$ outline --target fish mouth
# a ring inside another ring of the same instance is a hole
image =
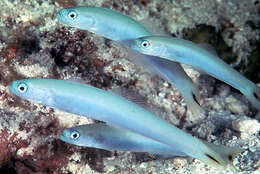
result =
[[[17,85],[16,86],[16,82],[12,82],[8,87],[9,91],[14,94],[16,94],[16,91],[14,89]]]
[[[65,135],[61,134],[59,137],[59,139],[65,142],[66,142],[65,139],[66,139]]]
[[[64,23],[63,17],[61,13],[61,11],[60,11],[56,14],[56,18],[59,22]]]
[[[57,12],[56,17],[58,19],[60,19],[61,15],[60,12],[61,11]]]
[[[67,142],[67,138],[68,140],[66,131],[64,131],[60,134],[59,139],[65,142]]]
[[[56,18],[59,22],[63,24],[67,24],[66,21],[63,10],[60,10],[58,13],[57,11]]]

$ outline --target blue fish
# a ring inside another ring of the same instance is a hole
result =
[[[65,129],[60,135],[60,139],[65,142],[76,145],[81,146],[96,148],[112,151],[116,150],[119,151],[143,152],[148,152],[154,155],[159,155],[160,157],[169,158],[177,156],[186,156],[186,154],[182,152],[174,150],[174,149],[164,144],[158,142],[146,137],[128,130],[116,127],[112,127],[105,124],[96,123],[98,124],[87,124]]]
[[[193,42],[182,39],[172,37],[158,36],[147,36],[149,37],[144,37],[134,40],[126,41],[129,46],[133,49],[142,53],[153,56],[158,56],[165,59],[189,65],[197,69],[201,70],[226,83],[237,89],[242,93],[243,93],[256,109],[260,110],[260,88],[253,83],[227,64],[221,59],[214,54],[202,48]]]
[[[64,80],[46,79],[25,79],[14,81],[9,87],[10,91],[14,94],[22,98],[47,106],[94,119],[103,121],[114,127],[119,127],[139,134],[169,146],[175,150],[184,153],[188,156],[196,158],[208,164],[222,169],[226,169],[230,167],[235,170],[232,164],[232,158],[236,155],[241,152],[241,149],[214,145],[201,140],[181,130],[136,104],[110,92],[106,91],[84,84]]]
[[[61,10],[57,13],[56,17],[61,23],[84,30],[87,30],[94,33],[115,41],[122,43],[127,40],[135,39],[141,37],[154,35],[145,28],[145,27],[138,22],[134,20],[130,17],[118,12],[109,9],[97,7],[82,6],[73,7],[65,8]],[[187,75],[183,69],[180,64],[170,61],[155,57],[140,55],[135,54],[136,59],[143,59],[137,63],[144,61],[145,68],[154,71],[158,74],[163,78],[171,83],[176,86],[181,93],[189,109],[194,115],[204,117],[204,110],[200,107],[199,103],[200,97],[199,92],[197,88],[193,83],[191,79]]]

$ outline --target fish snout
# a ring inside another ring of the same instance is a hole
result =
[[[70,138],[70,131],[69,131],[65,129],[66,130],[63,130],[59,137],[61,140],[67,142],[68,138]]]

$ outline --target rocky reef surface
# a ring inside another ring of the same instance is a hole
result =
[[[232,171],[220,171],[206,165],[198,160],[189,158],[177,158],[165,160],[154,158],[146,154],[123,152],[111,152],[98,149],[78,147],[61,142],[58,138],[59,133],[66,127],[96,122],[87,118],[63,112],[26,101],[12,95],[8,89],[8,85],[15,80],[34,77],[77,80],[103,89],[108,89],[118,86],[122,86],[134,89],[141,95],[145,97],[150,104],[161,109],[161,117],[193,135],[213,143],[240,147],[246,150],[235,158],[233,162],[240,174],[255,174],[260,173],[260,113],[253,109],[244,96],[227,85],[205,74],[201,74],[190,67],[185,66],[186,71],[200,88],[202,106],[207,112],[207,118],[201,122],[197,122],[196,115],[192,115],[187,109],[186,105],[177,89],[159,77],[144,72],[142,67],[134,64],[127,58],[128,54],[122,46],[118,44],[91,33],[64,26],[55,19],[56,12],[61,8],[78,5],[89,5],[110,8],[126,14],[139,21],[152,21],[170,35],[191,40],[195,42],[207,42],[214,46],[218,54],[227,62],[246,76],[255,83],[260,83],[259,23],[260,1],[256,0],[206,0],[132,0],[96,0],[90,1],[80,0],[0,0],[0,131],[0,174],[5,172],[23,174],[48,174],[52,173],[63,174],[99,173],[116,174],[140,173],[155,174],[190,174],[195,173],[228,174]]]

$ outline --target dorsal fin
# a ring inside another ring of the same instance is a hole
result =
[[[161,108],[157,107],[150,103],[148,103],[147,99],[139,94],[135,91],[131,89],[123,87],[116,87],[114,88],[109,90],[109,91],[130,101],[145,109],[154,114],[158,116],[162,116],[164,112]]]
[[[126,87],[116,87],[109,90],[109,91],[120,96],[125,98],[130,101],[144,108],[148,107],[147,106],[147,102],[145,98],[145,97],[142,96],[133,90],[125,88]]]

